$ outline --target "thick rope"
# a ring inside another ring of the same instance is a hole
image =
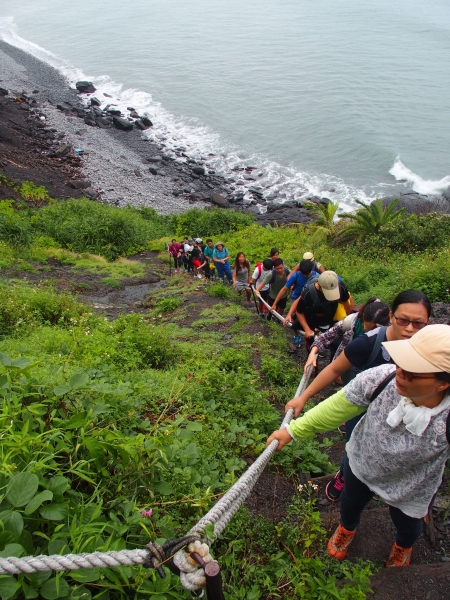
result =
[[[88,568],[99,568],[142,565],[155,567],[163,577],[162,564],[173,558],[173,563],[180,571],[180,581],[186,589],[197,590],[205,585],[204,569],[198,567],[196,563],[183,548],[187,545],[189,552],[195,552],[201,556],[206,563],[212,560],[208,545],[200,542],[200,535],[204,536],[204,528],[208,525],[213,524],[216,537],[222,532],[247,497],[278,446],[278,441],[275,439],[232,487],[190,531],[186,537],[174,540],[167,540],[163,547],[155,543],[150,543],[147,549],[142,549],[61,555],[0,558],[0,575],[14,575],[22,573],[30,574],[35,572],[66,571]],[[298,396],[305,390],[312,370],[311,366],[304,374],[294,396]],[[290,422],[294,412],[291,408],[285,415],[281,426]]]
[[[11,575],[23,573],[31,574],[36,572],[57,571],[74,570],[86,568],[98,568],[128,566],[143,564],[149,561],[151,555],[147,549],[137,549],[133,550],[128,550],[105,552],[98,552],[87,554],[81,554],[55,555],[47,556],[43,555],[20,558],[0,558],[0,574],[7,574]]]

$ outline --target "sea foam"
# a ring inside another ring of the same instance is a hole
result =
[[[425,180],[405,166],[398,156],[389,172],[389,173],[395,177],[397,181],[405,181],[412,185],[412,189],[416,192],[426,195],[437,195],[445,189],[450,186],[450,176],[446,176],[439,180]]]

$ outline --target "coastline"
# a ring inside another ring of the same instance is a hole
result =
[[[100,109],[94,105],[90,106],[92,94],[81,94],[71,87],[65,77],[53,67],[4,41],[0,41],[0,87],[10,92],[1,98],[3,127],[9,129],[0,136],[7,143],[0,147],[0,163],[6,176],[19,181],[29,180],[47,187],[50,194],[57,198],[87,196],[113,206],[151,207],[161,214],[183,212],[193,207],[206,208],[216,205],[225,208],[233,208],[253,214],[259,224],[311,223],[314,219],[304,202],[327,204],[332,198],[332,189],[329,198],[310,196],[302,199],[285,201],[280,197],[264,197],[262,189],[257,184],[257,174],[252,166],[235,173],[248,185],[241,187],[242,182],[215,173],[208,165],[208,156],[195,161],[180,148],[169,153],[163,144],[150,140],[135,126],[129,132],[117,129],[105,121],[108,98],[99,95]],[[450,187],[439,196],[428,196],[409,190],[382,199],[386,203],[400,196],[399,208],[404,206],[408,212],[425,213],[436,211],[450,214]],[[96,127],[94,109],[98,110],[105,125]],[[58,156],[65,145],[69,147],[67,153]],[[130,113],[120,115],[126,118],[134,114],[129,106]],[[11,147],[16,147],[17,152],[10,154]]]
[[[87,195],[108,204],[118,206],[150,207],[162,214],[185,211],[194,206],[204,208],[210,206],[211,191],[223,196],[230,194],[223,179],[217,176],[197,177],[188,167],[171,160],[161,160],[155,175],[150,172],[152,165],[147,159],[155,156],[164,157],[164,148],[145,139],[138,130],[122,131],[112,128],[105,129],[90,126],[79,116],[85,109],[82,95],[71,89],[63,76],[55,69],[21,50],[0,40],[0,87],[9,91],[8,95],[2,97],[2,121],[9,131],[1,136],[5,142],[0,158],[4,175],[20,181],[31,179],[38,185],[49,185],[49,193],[61,198],[86,195],[86,191],[81,192],[72,185],[73,181],[90,182]],[[60,166],[62,161],[72,165],[73,169],[55,173],[55,165]],[[62,156],[54,156],[65,144],[70,146],[69,152]],[[69,110],[60,110],[56,106],[64,106]],[[52,172],[45,176],[46,169]],[[74,149],[82,149],[79,154]]]

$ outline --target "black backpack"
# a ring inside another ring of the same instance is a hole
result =
[[[373,393],[369,401],[369,404],[373,402],[381,393],[394,378],[396,374],[396,370],[387,376],[384,380],[382,380]],[[450,411],[449,411],[446,422],[446,438],[449,445],[450,445]]]

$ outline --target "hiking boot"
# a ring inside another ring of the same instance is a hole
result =
[[[412,551],[412,547],[408,548],[400,547],[395,541],[391,550],[390,555],[388,559],[385,564],[386,567],[403,567],[409,565],[410,563]]]
[[[335,502],[339,499],[341,494],[344,487],[344,480],[343,476],[339,470],[335,475],[332,480],[328,483],[325,489],[325,495],[331,502]]]
[[[349,531],[339,524],[336,530],[329,540],[327,547],[329,556],[336,559],[336,560],[341,561],[345,558],[348,548],[354,537],[356,533],[356,529],[352,531]]]

